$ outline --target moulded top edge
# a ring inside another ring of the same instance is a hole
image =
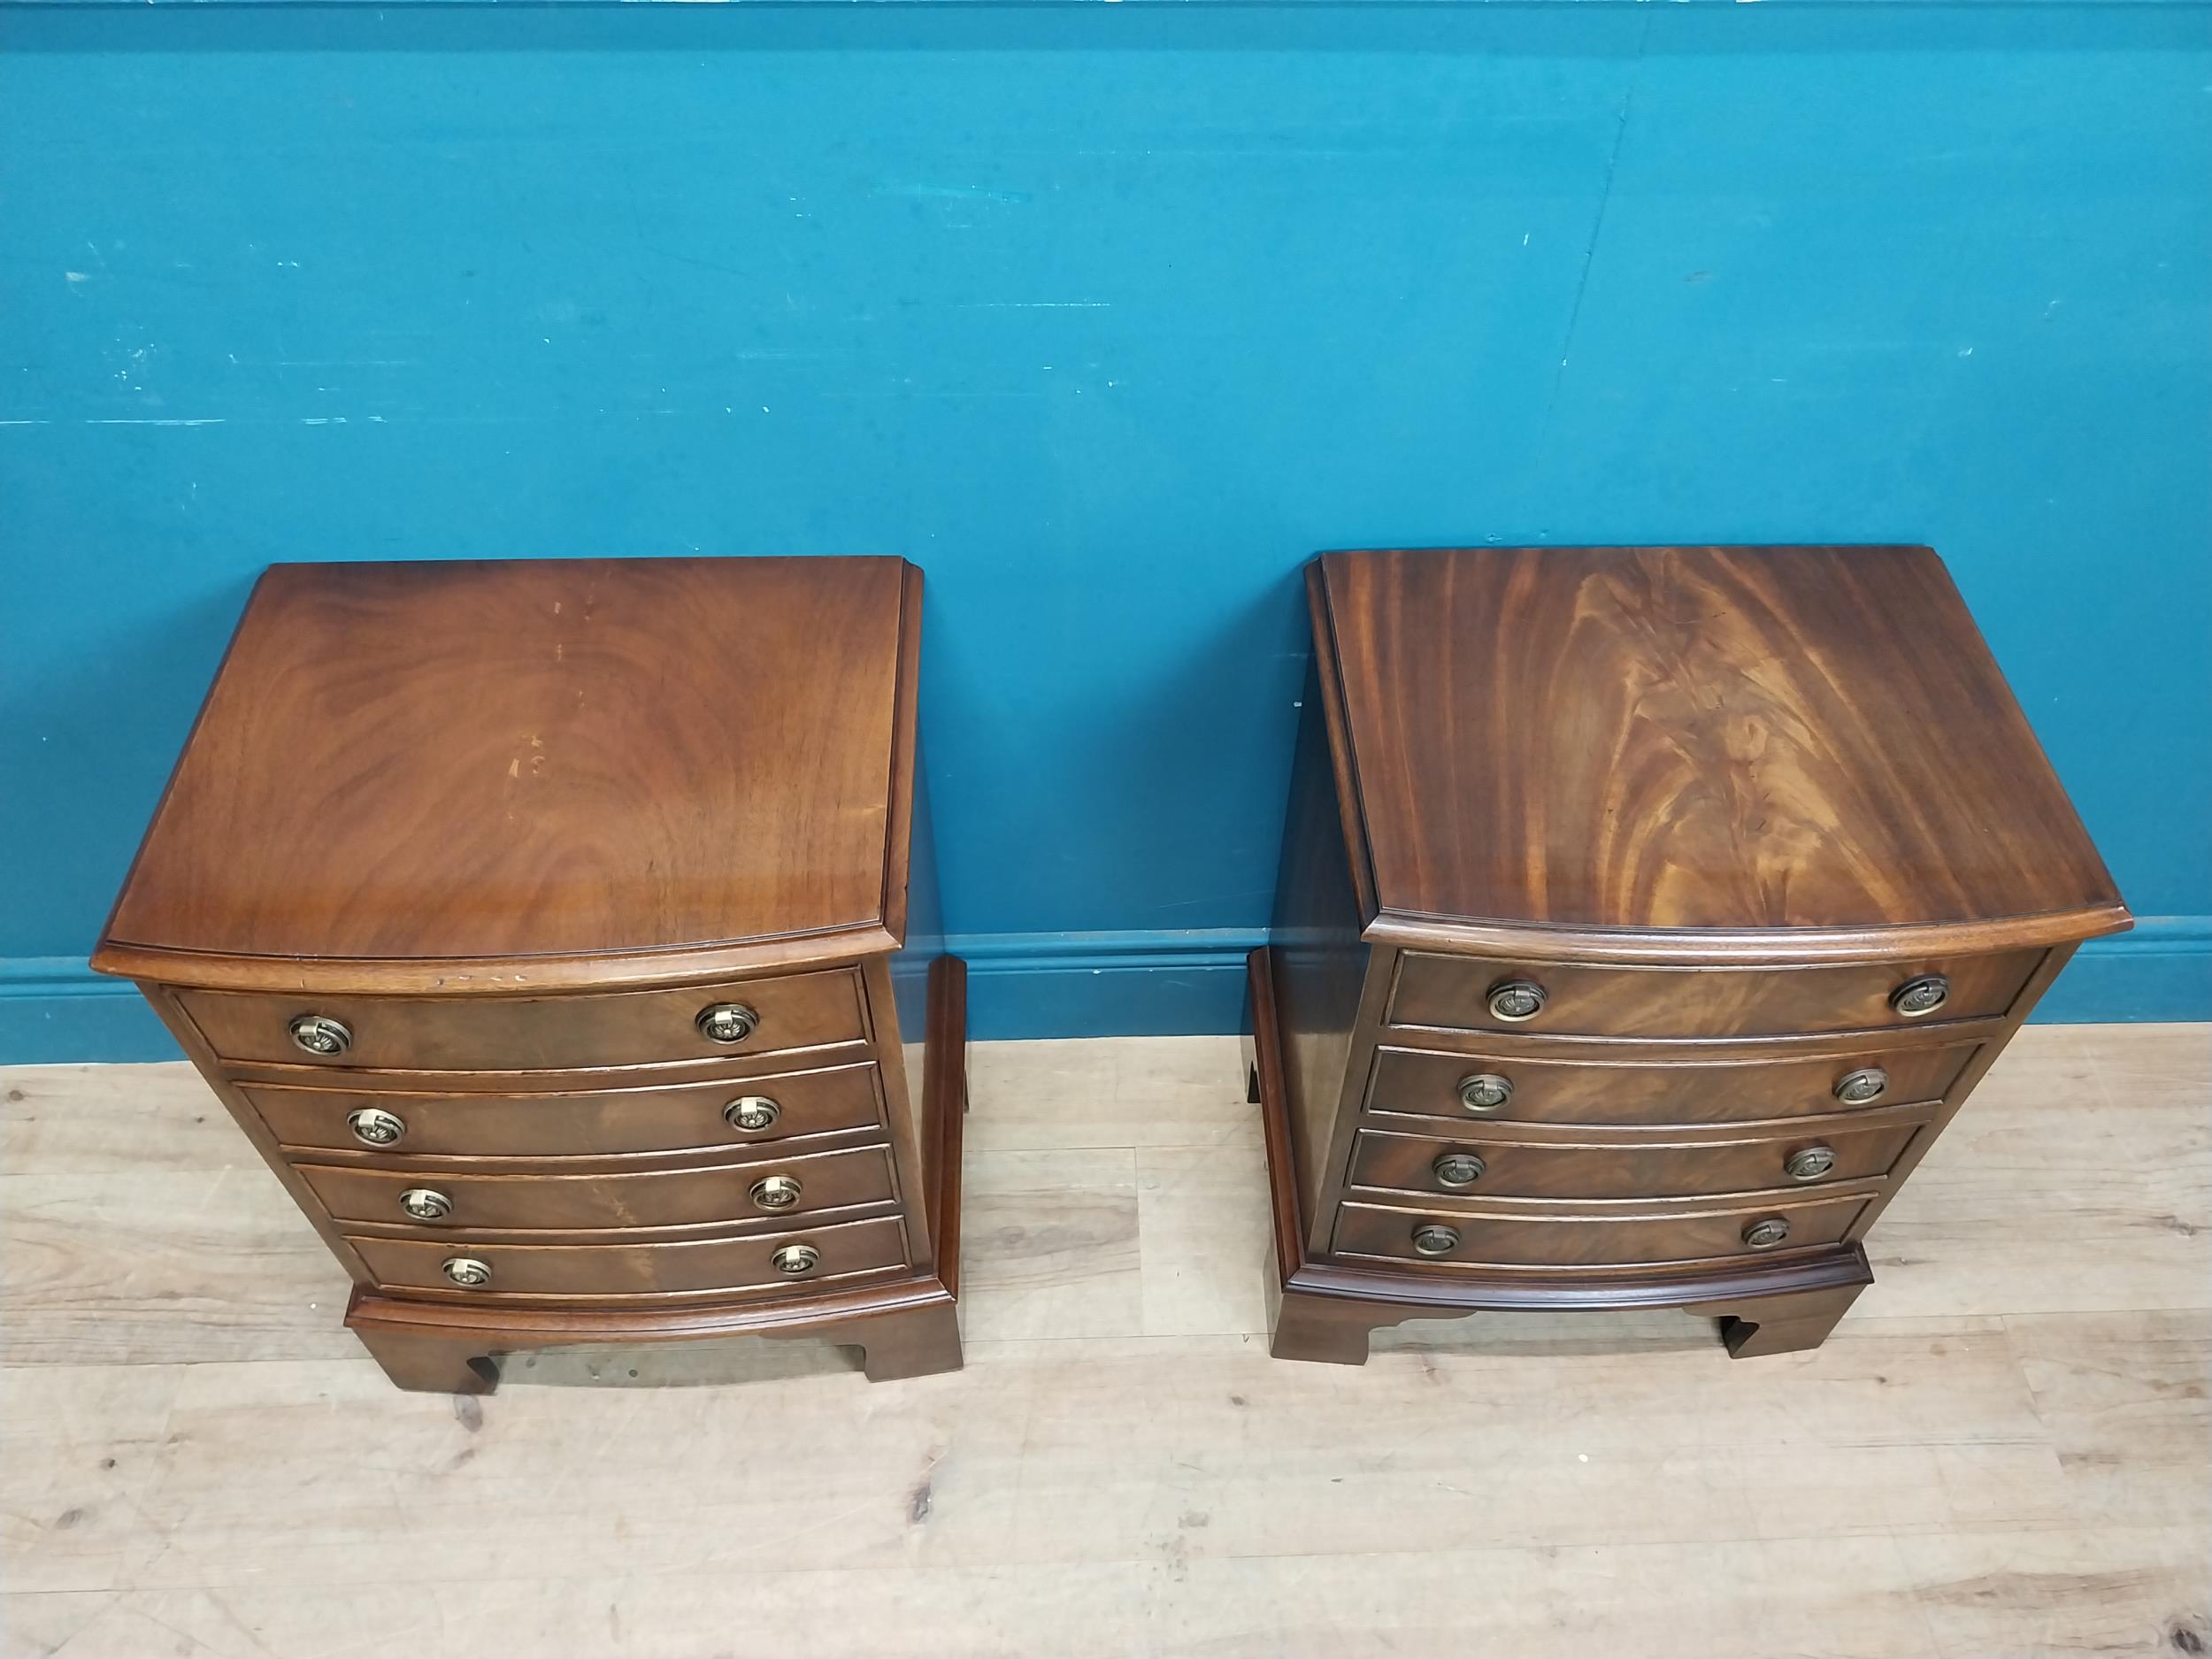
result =
[[[1891,960],[2067,945],[2129,929],[2134,920],[2124,906],[2116,906],[1970,921],[1857,927],[1666,930],[1631,930],[1428,916],[1383,909],[1371,917],[1362,933],[1366,941],[1401,948],[1547,961],[1590,961],[1711,965]]]
[[[303,958],[193,952],[104,939],[90,959],[96,972],[134,979],[194,988],[249,992],[372,995],[503,996],[642,989],[835,965],[900,949],[902,940],[878,923],[821,933],[643,951],[493,958]]]

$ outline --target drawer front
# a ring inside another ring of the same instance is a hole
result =
[[[1393,1024],[1451,1029],[1622,1037],[1724,1037],[1916,1026],[1941,1021],[2000,1016],[2008,1010],[2045,953],[2034,950],[1949,959],[1782,968],[1647,968],[1509,961],[1409,952],[1402,958],[1388,1018]],[[1893,1010],[1891,997],[1909,982],[1932,974],[1947,980],[1947,994],[1939,1006],[1917,1018]],[[1532,1017],[1515,1022],[1493,1012],[1491,998],[1498,987],[1517,981],[1541,987],[1543,1004]]]
[[[859,976],[848,968],[705,987],[538,998],[272,997],[265,995],[188,990],[177,994],[180,1003],[218,1056],[233,1061],[382,1069],[528,1071],[602,1067],[715,1057],[862,1040],[866,1033]],[[703,1010],[724,1004],[740,1004],[757,1018],[749,1033],[735,1042],[713,1041],[696,1025]],[[317,1017],[342,1026],[346,1040],[338,1052],[322,1054],[302,1048],[291,1032],[292,1022]]]
[[[1369,1130],[1356,1137],[1351,1171],[1352,1185],[1441,1197],[1595,1200],[1751,1193],[1886,1176],[1919,1133],[1924,1119],[1854,1128],[1850,1119],[1809,1122],[1801,1131],[1779,1136],[1692,1142],[1646,1141],[1629,1143],[1517,1141],[1497,1129],[1479,1130],[1451,1140]]]
[[[767,1143],[798,1135],[877,1127],[884,1122],[876,1065],[861,1064],[665,1087],[518,1095],[329,1089],[250,1083],[236,1086],[280,1142],[296,1149],[378,1150],[405,1156],[513,1157],[588,1156],[727,1148]],[[353,1128],[354,1113],[381,1113],[363,1136]]]
[[[898,1220],[886,1218],[733,1240],[663,1243],[534,1244],[425,1241],[361,1237],[349,1238],[382,1288],[447,1293],[456,1297],[567,1297],[603,1299],[729,1291],[795,1290],[818,1281],[905,1265],[903,1230]],[[818,1252],[814,1265],[803,1275],[787,1275],[774,1264],[778,1251],[800,1245]],[[449,1260],[480,1263],[490,1275],[479,1288],[463,1289],[443,1270]]]
[[[1337,1253],[1447,1269],[1455,1266],[1603,1267],[1752,1258],[1841,1241],[1870,1201],[1865,1194],[1846,1194],[1829,1199],[1799,1199],[1652,1214],[1548,1214],[1469,1216],[1441,1210],[1413,1210],[1348,1203],[1339,1208],[1333,1247]],[[1745,1240],[1747,1230],[1772,1219],[1787,1223],[1787,1235],[1775,1248],[1755,1249]],[[1431,1225],[1448,1229],[1453,1240],[1441,1255],[1427,1256],[1416,1248],[1416,1233]]]
[[[1817,1058],[1722,1063],[1687,1060],[1621,1064],[1600,1061],[1539,1059],[1502,1053],[1449,1054],[1385,1046],[1378,1049],[1365,1102],[1366,1110],[1460,1121],[1616,1125],[1726,1123],[1832,1112],[1853,1106],[1881,1107],[1941,1100],[1974,1056],[1978,1043],[1867,1050]]]
[[[751,1222],[890,1201],[896,1191],[887,1148],[873,1147],[684,1170],[624,1174],[565,1175],[457,1173],[434,1170],[397,1171],[303,1164],[296,1166],[334,1217],[341,1220],[514,1231],[549,1229],[608,1230]],[[405,1194],[419,1207],[428,1194],[447,1206],[442,1216],[428,1217],[402,1204]]]

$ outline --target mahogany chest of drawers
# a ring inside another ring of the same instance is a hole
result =
[[[944,954],[916,742],[921,573],[897,558],[618,560],[276,565],[260,580],[93,959],[138,984],[356,1283],[346,1320],[402,1387],[480,1392],[495,1384],[493,1355],[553,1344],[744,1334],[813,1335],[862,1347],[872,1379],[956,1369],[960,1125],[964,1096],[964,972]]]
[[[1861,1240],[2082,940],[2130,926],[2122,901],[1937,556],[1922,547],[1763,547],[1364,551],[1327,554],[1307,571],[1313,645],[1271,943],[1252,958],[1253,1093],[1265,1114],[1275,1232],[1276,1356],[1360,1363],[1372,1328],[1406,1318],[1494,1310],[1679,1306],[1718,1317],[1732,1355],[1816,1346],[1871,1279]]]

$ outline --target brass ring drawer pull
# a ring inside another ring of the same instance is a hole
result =
[[[1497,1111],[1509,1104],[1514,1093],[1514,1085],[1509,1078],[1494,1072],[1481,1072],[1462,1079],[1457,1086],[1458,1098],[1463,1109],[1471,1113],[1483,1114]]]
[[[355,1138],[365,1145],[375,1148],[389,1147],[401,1140],[406,1130],[404,1120],[396,1114],[380,1108],[360,1108],[348,1114],[347,1125]]]
[[[488,1284],[492,1277],[492,1270],[488,1264],[476,1258],[463,1256],[447,1258],[442,1265],[442,1275],[453,1284],[463,1288],[480,1288]]]
[[[1440,1224],[1425,1224],[1414,1229],[1412,1235],[1413,1249],[1421,1256],[1433,1258],[1448,1256],[1459,1246],[1461,1236],[1457,1229]]]
[[[701,1010],[695,1022],[699,1033],[709,1041],[722,1044],[733,1044],[743,1041],[757,1029],[760,1018],[754,1010],[741,1003],[730,1002],[713,1004]]]
[[[302,1014],[289,1021],[288,1028],[292,1042],[303,1052],[320,1057],[334,1057],[346,1052],[352,1044],[352,1033],[342,1022],[319,1015]]]
[[[1548,1000],[1548,994],[1540,984],[1527,979],[1512,979],[1493,987],[1487,995],[1487,1006],[1492,1018],[1506,1023],[1524,1023],[1534,1019],[1543,1010]]]
[[[1889,1005],[1895,1013],[1905,1018],[1924,1018],[1941,1009],[1947,1001],[1950,987],[1947,978],[1941,974],[1927,974],[1910,979],[1896,988],[1889,997]]]
[[[427,1187],[405,1189],[399,1196],[398,1203],[403,1213],[414,1220],[424,1222],[440,1222],[452,1214],[453,1203],[447,1194]]]
[[[755,1182],[749,1189],[749,1197],[756,1207],[766,1210],[784,1210],[793,1208],[799,1201],[803,1189],[799,1180],[786,1174],[772,1174]]]
[[[1770,1249],[1783,1243],[1789,1236],[1790,1224],[1785,1217],[1769,1217],[1755,1222],[1746,1227],[1741,1236],[1744,1244],[1753,1250]]]
[[[1479,1155],[1466,1151],[1455,1151],[1440,1156],[1432,1164],[1432,1172],[1438,1185],[1448,1189],[1457,1189],[1471,1187],[1481,1179],[1486,1171],[1486,1164]]]
[[[772,1127],[780,1118],[781,1108],[772,1098],[760,1095],[743,1095],[732,1100],[724,1108],[723,1116],[732,1128],[746,1132],[759,1132]]]
[[[1886,1092],[1890,1080],[1887,1071],[1878,1066],[1853,1070],[1838,1080],[1832,1090],[1833,1097],[1844,1104],[1856,1105],[1869,1103]]]
[[[820,1252],[812,1244],[793,1243],[779,1248],[771,1257],[772,1264],[778,1272],[787,1277],[800,1277],[811,1272],[820,1261]]]
[[[1816,1181],[1830,1174],[1835,1167],[1837,1159],[1834,1150],[1826,1145],[1814,1145],[1793,1151],[1785,1160],[1784,1170],[1790,1179],[1799,1182]]]

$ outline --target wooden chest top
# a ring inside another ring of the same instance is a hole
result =
[[[96,967],[143,978],[242,987],[491,991],[679,978],[891,948],[902,934],[920,572],[889,557],[605,560],[275,565],[258,584],[95,956]]]
[[[1338,738],[1340,807],[1371,937],[1553,953],[1573,949],[1620,956],[1863,954],[1874,949],[1969,949],[2058,942],[2126,926],[2118,894],[1939,559],[1924,547],[1496,548],[1328,553],[1309,572],[1325,696]]]

